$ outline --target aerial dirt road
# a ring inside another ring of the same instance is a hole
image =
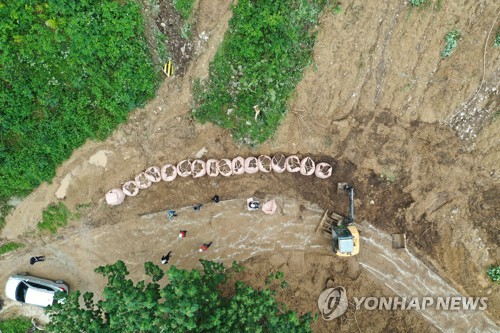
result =
[[[144,278],[143,262],[152,261],[161,266],[160,257],[171,250],[172,256],[168,265],[175,265],[182,268],[200,268],[199,259],[216,260],[230,266],[233,260],[242,261],[267,253],[271,256],[284,255],[288,252],[316,252],[330,257],[332,261],[338,259],[332,255],[330,240],[326,235],[315,231],[324,211],[316,205],[285,196],[275,197],[278,207],[274,215],[267,215],[260,211],[250,211],[246,209],[246,198],[236,199],[206,204],[197,212],[191,207],[182,207],[174,209],[178,215],[169,222],[165,211],[155,212],[119,223],[76,232],[49,243],[32,248],[30,253],[11,255],[2,260],[1,280],[6,280],[11,273],[25,272],[52,279],[62,279],[68,282],[72,289],[92,291],[99,296],[106,280],[93,271],[97,266],[109,264],[121,259],[126,263],[133,279],[137,281]],[[360,266],[401,297],[453,295],[458,296],[458,292],[406,250],[392,250],[390,234],[389,235],[365,221],[360,225],[362,250],[358,258],[351,258],[343,260],[359,260]],[[481,311],[465,313],[456,311],[427,311],[420,312],[423,317],[440,330],[448,332],[495,332],[499,327]],[[30,266],[28,261],[31,254],[42,254],[48,257],[46,261]],[[213,242],[206,253],[198,251],[201,243]],[[178,238],[179,230],[187,230],[187,238]],[[15,302],[7,302],[7,308],[14,312]],[[43,317],[41,312],[34,308],[29,313]],[[275,198],[267,196],[263,201]]]

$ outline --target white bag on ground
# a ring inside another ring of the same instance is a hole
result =
[[[175,166],[171,164],[165,164],[161,169],[161,177],[163,181],[168,182],[173,181],[177,176],[177,170]]]
[[[125,196],[124,192],[120,189],[112,189],[106,193],[105,198],[108,205],[117,205],[121,204],[124,200]]]
[[[333,168],[330,164],[323,162],[321,162],[317,164],[315,172],[316,177],[323,179],[325,179],[331,176],[332,174]]]
[[[148,167],[144,173],[145,173],[146,178],[155,183],[160,182],[162,178],[161,175],[161,171],[159,167],[155,166],[150,166],[152,167]]]
[[[262,207],[262,211],[266,214],[272,215],[273,214],[274,214],[277,208],[277,205],[275,199],[274,199],[267,201]]]
[[[246,173],[251,174],[256,173],[259,171],[258,162],[257,158],[253,157],[249,157],[245,159],[245,164],[244,168]]]
[[[135,177],[135,181],[137,185],[140,189],[144,189],[149,188],[152,184],[152,182],[147,178],[145,173],[143,172],[141,173]]]
[[[135,196],[138,194],[140,190],[135,181],[128,181],[124,183],[122,187],[123,193],[128,196]]]

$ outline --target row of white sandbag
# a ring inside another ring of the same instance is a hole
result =
[[[161,168],[154,166],[149,167],[143,172],[136,176],[134,180],[128,181],[123,184],[122,189],[112,189],[106,195],[106,200],[109,205],[116,205],[122,203],[125,196],[136,196],[141,189],[149,188],[152,184],[162,180],[168,182],[173,181],[177,176],[198,178],[207,175],[213,177],[220,175],[224,176],[239,175],[246,173],[252,174],[260,171],[266,173],[273,171],[279,173],[286,171],[294,173],[299,171],[302,175],[309,176],[314,174],[319,178],[324,179],[330,177],[333,169],[330,164],[322,162],[316,164],[310,157],[306,157],[301,160],[297,155],[293,155],[286,157],[282,154],[278,154],[271,157],[266,155],[262,155],[258,157],[237,157],[233,159],[211,159],[204,161],[200,159],[190,160],[183,160],[176,165],[166,164]]]

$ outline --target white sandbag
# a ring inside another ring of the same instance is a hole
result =
[[[293,173],[298,172],[300,171],[301,163],[299,157],[296,155],[290,155],[292,156],[288,156],[285,161],[286,169],[289,172]]]
[[[197,159],[198,160],[194,160],[191,165],[191,173],[193,177],[194,178],[198,178],[204,176],[206,173],[206,165],[205,161]]]
[[[150,166],[152,167],[147,168],[145,172],[144,172],[147,179],[154,183],[160,182],[162,178],[161,175],[161,171],[159,167],[155,166]]]
[[[258,162],[257,158],[253,157],[249,157],[245,159],[245,163],[244,168],[245,172],[249,174],[257,173],[259,171]]]
[[[281,173],[285,171],[286,167],[285,163],[286,159],[284,155],[282,154],[277,154],[272,157],[271,163],[273,171],[277,173]]]
[[[135,181],[128,181],[124,183],[122,187],[123,193],[128,196],[135,196],[138,194],[140,190]]]
[[[213,177],[219,176],[218,161],[214,159],[210,159],[206,161],[206,171],[208,175],[208,176]]]
[[[108,205],[117,205],[121,204],[124,200],[125,196],[124,192],[120,189],[112,189],[106,193],[105,198]]]
[[[273,200],[268,201],[262,206],[262,210],[265,214],[269,214],[270,215],[274,214],[277,208],[277,205],[275,199],[271,199]]]
[[[269,156],[265,155],[260,155],[258,158],[258,167],[260,172],[269,173],[272,169],[272,164],[271,159]]]
[[[137,185],[140,189],[144,189],[149,188],[152,184],[152,182],[147,178],[145,173],[143,172],[141,173],[135,177],[135,181]]]
[[[175,166],[171,164],[165,164],[161,169],[161,177],[163,181],[168,182],[173,181],[177,176],[177,170]]]
[[[232,175],[233,171],[232,170],[232,161],[228,159],[222,159],[218,161],[218,167],[219,173],[223,176],[227,177]]]
[[[300,173],[303,175],[309,176],[315,173],[315,162],[309,157],[305,157],[301,162],[301,163]]]
[[[191,161],[187,160],[183,160],[177,164],[177,174],[182,177],[186,177],[190,175],[191,175]]]
[[[245,168],[244,167],[245,161],[243,157],[238,156],[232,160],[232,170],[234,175],[240,175],[244,173],[245,172]]]
[[[316,164],[316,168],[315,173],[316,177],[323,179],[325,179],[331,176],[332,174],[333,168],[330,164],[323,162]]]

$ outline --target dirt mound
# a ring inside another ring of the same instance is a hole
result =
[[[333,286],[346,286],[349,299],[353,297],[374,296],[387,296],[394,295],[388,288],[382,287],[364,270],[354,258],[348,260],[339,258],[323,252],[281,251],[283,252],[255,256],[243,263],[244,271],[234,276],[257,288],[266,288],[265,281],[270,272],[282,271],[289,286],[283,289],[278,288],[278,300],[300,314],[308,312],[318,313],[318,296],[327,286],[327,280],[333,280]],[[401,311],[368,311],[362,308],[358,311],[351,303],[345,316],[329,321],[323,320],[320,314],[318,320],[312,325],[314,332],[330,332],[334,331],[347,332],[367,331],[380,332],[402,332],[406,331],[423,332],[438,332],[432,326],[416,313]]]

